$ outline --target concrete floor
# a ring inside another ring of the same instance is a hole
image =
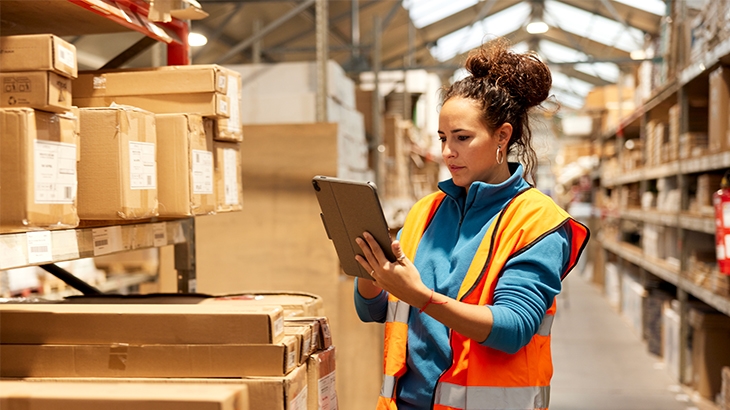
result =
[[[552,381],[551,410],[702,410],[706,407],[691,402],[689,395],[673,380],[663,364],[660,357],[650,354],[639,336],[610,305],[598,287],[588,282],[575,271],[566,278],[563,292],[558,298],[558,311],[552,330],[552,346],[555,372]]]

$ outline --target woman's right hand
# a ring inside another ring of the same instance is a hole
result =
[[[362,277],[359,277],[357,281],[357,288],[358,292],[363,298],[368,299],[372,299],[378,296],[382,290],[382,288],[376,284],[373,280]]]

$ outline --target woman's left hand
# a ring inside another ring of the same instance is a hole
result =
[[[429,300],[431,292],[422,282],[418,270],[402,251],[399,241],[392,241],[391,246],[394,254],[398,259],[394,262],[390,262],[377,242],[368,232],[364,232],[362,236],[355,239],[363,252],[364,258],[357,254],[356,259],[364,269],[370,273],[377,285],[401,300],[412,306],[420,308]]]

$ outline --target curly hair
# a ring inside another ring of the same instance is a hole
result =
[[[509,41],[503,38],[489,41],[470,53],[464,65],[470,75],[442,89],[442,104],[454,97],[466,98],[477,102],[482,112],[482,119],[489,130],[493,131],[505,123],[512,124],[513,132],[506,148],[507,154],[514,154],[525,168],[525,173],[535,181],[535,169],[537,165],[537,156],[532,146],[532,135],[528,113],[530,109],[539,105],[548,98],[552,82],[552,76],[546,64],[539,60],[534,52],[518,53],[511,51]]]

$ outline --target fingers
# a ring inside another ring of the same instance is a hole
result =
[[[404,264],[407,259],[405,254],[402,249],[399,240],[398,242],[397,240],[392,242],[391,246],[393,253],[396,257],[397,258],[396,262],[400,264]]]
[[[363,237],[365,240],[374,259],[373,262],[378,265],[383,265],[388,261],[380,246],[372,235],[367,232],[363,232]],[[377,265],[373,265],[374,268]]]

